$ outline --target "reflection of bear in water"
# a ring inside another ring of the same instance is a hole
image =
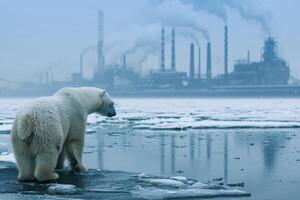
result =
[[[59,178],[58,174],[54,172],[54,168],[62,169],[64,166],[65,154],[70,162],[70,166],[73,171],[80,172],[87,171],[82,162],[82,156],[84,144],[84,137],[86,126],[87,116],[92,113],[96,112],[109,117],[115,116],[116,114],[113,101],[105,91],[95,88],[82,87],[84,88],[65,88],[58,91],[57,93],[50,97],[39,98],[27,104],[20,109],[16,116],[11,134],[11,138],[19,172],[18,179],[22,181],[33,181],[31,180],[45,181],[54,180]]]

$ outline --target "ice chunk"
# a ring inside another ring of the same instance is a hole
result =
[[[89,134],[95,133],[97,131],[93,130],[95,129],[90,128],[86,129],[86,133]]]
[[[16,163],[15,158],[13,153],[4,152],[0,154],[0,161],[9,162],[11,162],[15,163],[15,161]]]
[[[175,180],[169,179],[162,179],[164,178],[158,179],[154,179],[151,178],[147,179],[142,179],[142,181],[153,185],[164,186],[173,187],[178,188],[183,187],[186,185],[183,182]]]
[[[234,197],[246,196],[250,196],[250,194],[246,192],[238,190],[230,190],[222,186],[213,184],[208,184],[202,183],[198,181],[181,176],[174,176],[169,178],[165,178],[147,174],[143,173],[137,176],[139,184],[130,192],[133,197],[147,199],[157,199],[180,198],[211,198],[227,196]]]
[[[157,177],[157,176],[150,174],[142,173],[138,175],[139,180],[140,179],[153,178]]]
[[[10,132],[12,128],[12,124],[3,124],[1,125],[0,126],[0,133],[9,133]]]
[[[189,180],[185,177],[181,176],[174,176],[169,178],[171,179],[183,182],[187,181]]]
[[[192,188],[173,190],[167,189],[163,189],[152,187],[145,188],[140,186],[138,186],[135,190],[131,191],[131,195],[136,198],[151,199],[158,199],[179,198],[207,198],[222,197],[227,196],[231,197],[235,197],[250,196],[250,194],[246,192],[238,190],[230,190],[222,189],[218,190],[206,189],[198,189]]]
[[[184,183],[180,180],[179,179],[187,180],[188,179],[184,177],[173,177],[173,179],[171,178],[163,178],[156,176],[143,173],[138,176],[138,180],[143,182],[149,185],[162,186],[173,187],[177,188],[184,187],[185,185],[185,183]],[[177,180],[175,179],[177,178]]]
[[[48,191],[49,193],[54,194],[75,194],[77,191],[77,189],[75,185],[65,184],[49,184]]]

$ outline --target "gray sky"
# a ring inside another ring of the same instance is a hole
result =
[[[137,68],[144,73],[151,69],[158,68],[158,47],[160,35],[160,28],[162,24],[166,26],[166,32],[167,42],[170,42],[170,27],[177,27],[177,66],[179,71],[187,71],[189,59],[189,43],[194,42],[203,48],[203,69],[205,65],[205,47],[208,39],[212,42],[213,58],[213,75],[223,73],[223,50],[224,20],[229,25],[229,49],[230,71],[235,60],[246,56],[247,50],[251,50],[251,60],[259,60],[264,39],[270,34],[276,38],[278,42],[279,55],[289,63],[293,75],[300,78],[300,61],[299,57],[300,43],[300,28],[298,20],[300,19],[300,2],[296,0],[177,0],[170,1],[150,0],[95,0],[83,1],[66,0],[62,1],[56,0],[47,1],[29,0],[24,1],[10,0],[0,0],[0,22],[1,26],[0,37],[0,78],[19,81],[37,80],[38,74],[44,74],[46,70],[51,68],[57,80],[69,77],[72,72],[79,71],[79,54],[86,48],[92,49],[85,59],[85,76],[90,76],[96,63],[95,51],[94,50],[97,39],[97,10],[102,9],[104,13],[104,25],[105,49],[106,59],[108,64],[120,63],[122,54],[127,51],[129,64]],[[168,44],[166,51],[167,67],[170,67],[170,48]]]

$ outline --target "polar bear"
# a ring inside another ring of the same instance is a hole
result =
[[[59,179],[58,173],[54,172],[55,168],[60,169],[64,167],[65,155],[68,159],[72,170],[78,172],[83,172],[87,170],[82,163],[82,156],[84,144],[84,138],[86,126],[87,116],[92,113],[98,113],[104,116],[111,117],[115,116],[116,112],[114,107],[114,103],[109,95],[103,90],[91,87],[83,87],[79,88],[64,88],[58,91],[52,96],[39,98],[28,103],[20,108],[15,118],[11,134],[11,140],[16,159],[17,166],[19,174],[17,178],[21,181],[32,181],[36,180],[41,182]]]

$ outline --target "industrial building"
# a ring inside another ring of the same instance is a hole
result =
[[[171,31],[171,66],[167,67],[165,63],[166,52],[165,45],[165,37],[166,35],[165,28],[161,28],[160,65],[157,69],[152,69],[147,77],[143,77],[139,74],[126,66],[126,55],[123,55],[123,64],[113,66],[105,65],[105,58],[103,48],[104,43],[103,36],[103,12],[98,10],[98,32],[97,55],[97,65],[92,80],[84,80],[83,75],[82,57],[84,53],[80,55],[80,73],[74,73],[72,77],[72,85],[88,85],[104,87],[112,90],[120,88],[125,89],[143,90],[152,89],[200,89],[211,88],[215,86],[239,86],[243,85],[247,86],[270,85],[287,85],[290,78],[290,72],[289,67],[285,61],[279,58],[277,54],[277,44],[274,38],[268,37],[264,44],[261,57],[261,61],[257,62],[251,62],[250,58],[246,59],[239,59],[233,67],[233,71],[229,73],[228,58],[229,54],[228,49],[229,44],[228,41],[228,26],[224,26],[224,74],[213,77],[212,52],[212,46],[210,41],[207,42],[206,52],[206,74],[202,76],[201,71],[201,50],[198,46],[198,61],[196,66],[195,61],[195,45],[190,43],[189,62],[189,67],[186,68],[188,72],[179,72],[176,68],[176,31],[173,27]]]
[[[285,61],[278,57],[277,50],[277,44],[273,37],[269,37],[264,43],[263,52],[261,56],[261,62],[251,62],[250,60],[249,51],[247,59],[242,59],[238,60],[234,66],[234,71],[228,74],[225,73],[224,76],[216,78],[216,84],[222,84],[226,83],[228,85],[287,85],[289,81],[290,77],[290,71],[289,67]]]
[[[206,74],[201,73],[202,68],[201,63],[201,48],[192,43],[189,49],[189,66],[186,66],[186,72],[177,71],[176,60],[176,31],[173,27],[171,31],[171,66],[167,67],[165,63],[166,50],[165,47],[165,28],[161,28],[160,63],[157,69],[151,70],[149,74],[145,77],[133,70],[134,66],[128,67],[126,61],[126,56],[124,53],[122,64],[112,66],[105,64],[105,56],[103,48],[104,44],[103,31],[103,12],[98,10],[98,31],[97,54],[97,63],[91,80],[84,79],[83,74],[83,58],[87,51],[87,49],[80,54],[80,72],[72,74],[72,81],[53,81],[53,78],[45,84],[36,85],[29,91],[38,93],[47,90],[52,92],[62,87],[69,86],[92,86],[105,88],[113,92],[125,94],[129,93],[133,95],[136,94],[152,95],[150,94],[165,95],[168,93],[178,95],[194,95],[198,94],[205,95],[210,95],[218,93],[223,95],[230,94],[245,94],[249,93],[254,94],[259,91],[265,94],[269,91],[273,94],[281,94],[284,90],[284,94],[300,94],[300,87],[293,85],[288,85],[289,81],[296,78],[291,78],[290,71],[288,64],[278,56],[277,49],[277,43],[274,38],[270,37],[265,40],[261,56],[261,61],[255,62],[250,62],[250,57],[248,52],[248,59],[240,59],[236,61],[233,67],[233,71],[229,72],[228,60],[229,56],[228,48],[229,44],[228,39],[229,35],[227,25],[224,29],[224,74],[213,77],[212,45],[210,41],[207,41],[206,51]],[[196,51],[197,48],[197,58],[195,57]]]
[[[165,29],[163,28],[161,32],[161,42],[160,63],[160,69],[151,71],[149,75],[149,79],[152,87],[157,88],[162,88],[160,87],[169,88],[179,88],[183,86],[185,81],[187,80],[187,74],[184,72],[177,72],[176,69],[176,48],[175,29],[172,29],[172,33],[171,52],[171,67],[170,69],[166,69],[165,62]]]

